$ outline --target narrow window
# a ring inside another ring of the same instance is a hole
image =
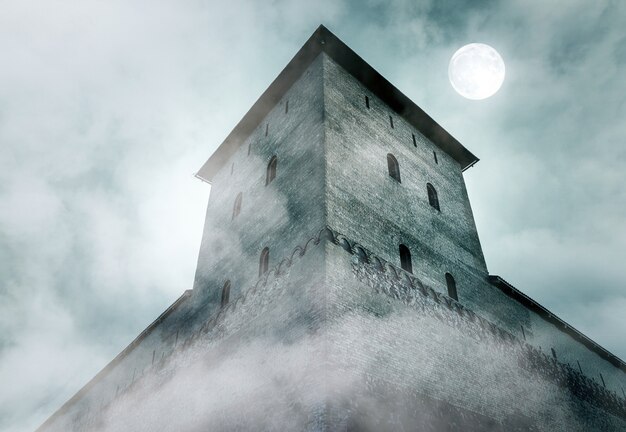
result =
[[[583,374],[583,371],[581,366],[578,360],[577,359],[577,363],[580,373]]]
[[[523,324],[521,327],[523,338],[525,341],[526,339],[525,331],[523,326]]]
[[[370,108],[370,104],[369,97],[367,96],[365,96],[365,100],[366,108],[368,109]]]
[[[428,183],[427,184],[427,189],[429,204],[434,208],[439,211],[440,211],[438,196],[436,191],[432,184]]]
[[[436,151],[433,151],[433,155],[435,163],[438,164],[438,159]]]
[[[553,357],[556,362],[557,359],[557,355],[555,350],[553,350],[555,349],[551,347],[551,352]]]
[[[389,153],[387,157],[389,176],[395,179],[396,181],[401,182],[399,165],[397,160],[393,155]]]
[[[417,146],[415,134],[412,134],[412,139],[414,147],[418,147]]]
[[[389,119],[391,128],[394,128],[393,118],[390,114]]]
[[[236,217],[237,217],[241,210],[242,200],[242,193],[240,192],[236,197],[233,209],[232,219],[234,219]]]
[[[602,373],[599,373],[603,386],[606,388],[606,384],[603,376]]]
[[[234,164],[233,162],[231,166],[231,170],[230,174],[232,175],[234,171]]]
[[[265,136],[268,136],[269,123],[266,124],[265,132]]]
[[[445,276],[448,292],[448,296],[458,301],[458,298],[456,284],[454,277],[449,273],[446,273]],[[523,332],[523,327],[522,330]]]
[[[221,296],[221,307],[224,307],[229,301],[231,283],[228,279],[223,286]]]
[[[410,273],[412,273],[412,263],[411,254],[409,248],[403,244],[399,244],[399,249],[401,264],[401,268],[406,271]]]
[[[277,161],[277,157],[273,156],[270,160],[267,167],[266,178],[266,186],[270,184],[274,179],[276,177]]]
[[[288,99],[285,103],[285,114],[289,113],[288,112],[289,106],[289,102]]]
[[[248,153],[248,157],[250,155],[251,151],[251,147],[252,143],[249,143],[248,150],[247,155]]]
[[[261,276],[268,272],[269,258],[269,249],[270,248],[266,247],[262,250],[260,257],[259,266],[259,276]]]

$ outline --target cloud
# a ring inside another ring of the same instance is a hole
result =
[[[591,5],[583,0],[563,4],[533,1],[468,3],[426,2],[326,2],[280,1],[269,4],[237,0],[225,5],[210,1],[187,2],[39,2],[5,1],[0,19],[0,83],[0,335],[0,376],[16,384],[0,389],[0,427],[28,431],[61,404],[192,283],[209,188],[191,177],[320,22],[325,24],[483,160],[465,174],[488,265],[499,274],[622,357],[626,357],[626,342],[616,308],[626,297],[621,266],[624,259],[626,198],[621,186],[625,164],[624,89],[623,4],[605,1]],[[495,45],[507,64],[507,79],[499,94],[479,104],[463,100],[450,89],[446,75],[448,59],[460,45],[478,41]],[[50,358],[46,368],[29,359]]]
[[[4,52],[0,76],[0,152],[0,258],[0,334],[0,376],[7,378],[0,395],[3,407],[0,423],[2,429],[31,430],[100,369],[173,300],[192,285],[209,187],[192,176],[299,46],[293,40],[304,41],[320,21],[332,21],[342,5],[284,2],[267,9],[252,1],[233,2],[227,6],[213,2],[194,2],[183,5],[175,2],[5,2],[0,20],[0,49]],[[321,7],[326,11],[320,15],[301,14]],[[265,70],[260,64],[272,64]]]

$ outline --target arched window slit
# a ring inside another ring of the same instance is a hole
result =
[[[223,286],[221,296],[221,307],[224,307],[229,301],[231,283],[228,279]]]
[[[429,203],[432,207],[439,211],[440,211],[440,207],[438,197],[438,195],[433,185],[429,183],[427,183],[427,191]]]
[[[270,248],[266,247],[262,250],[260,257],[259,264],[259,276],[261,276],[268,272],[269,264],[269,249]]]
[[[233,209],[232,218],[233,219],[238,216],[241,210],[242,202],[242,193],[240,192],[236,197]]]
[[[389,176],[396,180],[396,181],[401,182],[400,171],[399,165],[397,159],[390,152],[388,155],[387,153],[388,170]]]
[[[274,154],[270,160],[267,167],[266,176],[266,186],[268,185],[274,180],[276,176],[277,164],[277,158]]]
[[[410,273],[412,273],[412,261],[411,254],[409,248],[405,245],[400,243],[399,248],[400,258],[401,264],[401,268],[406,271]]]
[[[446,273],[445,276],[448,292],[448,296],[458,301],[456,282],[454,278],[450,273]]]

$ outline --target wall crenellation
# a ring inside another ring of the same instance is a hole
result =
[[[258,278],[256,283],[214,313],[199,328],[176,347],[161,355],[160,359],[140,370],[129,385],[119,391],[119,396],[134,388],[149,371],[158,371],[164,368],[172,354],[185,350],[203,335],[208,335],[213,339],[220,339],[219,325],[228,315],[255,295],[264,293],[261,289],[269,283],[269,278],[280,278],[295,260],[304,257],[308,250],[326,240],[340,247],[353,256],[353,271],[356,277],[375,291],[381,293],[457,328],[469,337],[479,341],[491,342],[496,349],[519,354],[519,366],[567,390],[580,399],[595,405],[626,420],[626,399],[600,385],[595,381],[569,365],[558,361],[551,356],[484,318],[457,301],[423,283],[420,279],[377,256],[363,246],[328,227],[324,227],[302,244],[294,247],[290,256],[282,258],[279,263]]]
[[[262,288],[268,285],[271,279],[281,278],[293,264],[295,260],[301,259],[314,247],[325,241],[338,246],[352,256],[352,269],[355,277],[374,291],[387,296],[459,330],[466,336],[517,357],[519,367],[568,391],[578,398],[626,420],[626,399],[607,389],[571,366],[561,362],[479,315],[459,302],[423,283],[420,279],[379,257],[357,242],[326,226],[309,238],[304,243],[293,248],[290,254],[258,278],[254,284],[208,317],[204,323],[177,343],[161,352],[153,351],[153,362],[135,368],[127,385],[118,385],[115,391],[115,398],[75,413],[72,421],[87,428],[93,426],[96,421],[96,412],[104,410],[115,400],[142,386],[145,377],[159,375],[165,379],[175,373],[173,367],[168,366],[174,354],[180,355],[202,340],[218,340],[225,336],[221,323],[241,306],[249,302],[255,297],[268,295]]]
[[[443,315],[436,313],[445,310],[455,313],[461,319],[441,320],[447,324],[455,326],[471,337],[480,340],[492,339],[496,341],[496,348],[511,351],[520,349],[523,355],[519,356],[519,366],[542,377],[569,391],[578,398],[608,411],[626,420],[626,399],[599,384],[568,364],[560,362],[556,359],[478,315],[457,301],[425,285],[417,278],[374,255],[355,242],[352,243],[352,248],[344,247],[350,242],[342,234],[336,234],[337,241],[345,250],[357,255],[358,259],[354,263],[353,268],[355,275],[373,289],[413,307],[419,307],[421,311],[430,312],[433,317],[441,319]],[[474,325],[468,327],[469,322]],[[357,250],[362,251],[358,255]]]

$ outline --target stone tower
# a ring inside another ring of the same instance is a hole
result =
[[[499,277],[488,275],[462,174],[479,159],[322,25],[312,36],[198,172],[197,176],[212,185],[194,285],[110,364],[43,425],[40,430],[294,430],[370,431],[401,430],[494,430],[626,430],[626,365]]]

